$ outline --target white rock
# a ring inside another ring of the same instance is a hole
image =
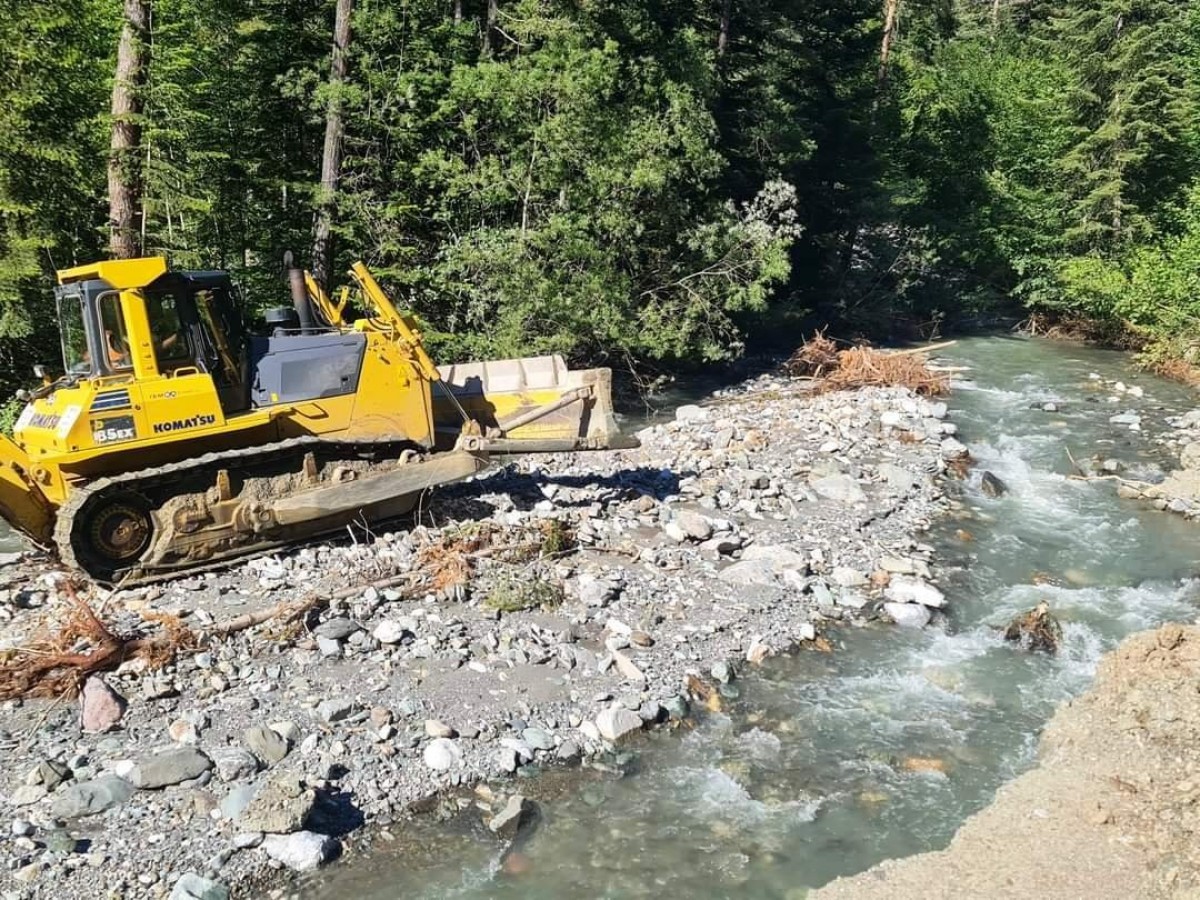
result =
[[[920,604],[888,602],[883,605],[884,610],[895,622],[898,626],[910,628],[923,628],[928,624],[932,616],[928,608]]]
[[[644,682],[647,680],[645,675],[632,661],[629,657],[619,651],[613,650],[612,656],[619,672],[626,680],[638,682]]]
[[[823,498],[850,505],[864,503],[867,499],[865,494],[858,482],[847,474],[834,474],[810,480],[810,485],[815,492]]]
[[[608,741],[615,743],[619,742],[629,735],[641,730],[643,726],[643,721],[638,714],[623,707],[616,707],[603,710],[597,717],[595,723],[599,735]]]
[[[860,572],[850,567],[838,566],[833,569],[829,577],[836,584],[842,587],[859,587],[868,584],[868,578]]]
[[[940,451],[941,455],[944,459],[953,460],[962,459],[969,456],[969,451],[967,447],[955,438],[951,437],[944,438],[940,445]]]
[[[893,578],[885,592],[888,599],[898,603],[911,603],[933,608],[943,608],[946,604],[945,595],[937,588],[930,584],[917,578],[899,576]]]
[[[285,835],[266,835],[263,840],[261,846],[268,856],[295,871],[311,871],[335,858],[341,846],[334,838],[307,831],[300,831]]]
[[[392,620],[385,620],[378,625],[372,632],[373,637],[382,644],[391,645],[399,643],[408,632],[400,623]]]
[[[697,405],[685,405],[680,407],[676,411],[676,421],[683,422],[702,422],[708,420],[709,416],[709,411]]]
[[[446,738],[437,738],[429,743],[425,748],[423,755],[424,762],[431,769],[435,771],[447,771],[461,760],[461,752],[453,740]]]

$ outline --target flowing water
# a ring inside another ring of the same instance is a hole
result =
[[[964,818],[988,803],[999,785],[1032,764],[1038,731],[1059,703],[1087,688],[1100,655],[1128,634],[1168,621],[1192,621],[1200,611],[1200,590],[1192,579],[1200,552],[1200,526],[1117,498],[1112,482],[1070,480],[1069,450],[1081,461],[1097,453],[1126,462],[1132,477],[1148,477],[1163,460],[1152,442],[1167,417],[1192,407],[1190,390],[1134,372],[1123,354],[995,336],[965,340],[951,351],[954,363],[971,368],[954,387],[952,414],[979,465],[962,489],[963,512],[938,524],[931,536],[952,610],[943,626],[920,632],[882,628],[850,629],[836,636],[836,652],[776,660],[741,683],[742,697],[726,715],[710,716],[686,736],[659,734],[640,744],[631,774],[558,776],[542,784],[544,822],[522,850],[520,873],[500,870],[498,846],[471,815],[451,823],[424,821],[379,846],[368,861],[336,868],[310,889],[310,896],[383,900],[387,898],[614,898],[658,896],[665,887],[683,897],[795,898],[839,875],[858,872],[881,860],[944,847]],[[1058,657],[1025,654],[1004,643],[996,627],[1045,598],[1064,623],[1065,645]],[[991,470],[1011,488],[1001,499],[986,499],[977,488],[981,470]],[[1091,375],[1143,387],[1145,397],[1115,396]],[[1131,408],[1143,417],[1141,433],[1108,422],[1110,417]],[[1045,402],[1060,404],[1056,413],[1030,408]]]

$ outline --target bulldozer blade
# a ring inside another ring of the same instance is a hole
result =
[[[434,413],[440,442],[451,444],[463,430],[460,409],[483,427],[482,449],[490,453],[564,452],[582,450],[630,449],[639,446],[637,441],[622,434],[616,422],[612,400],[611,369],[570,370],[560,356],[544,356],[443,366],[439,370],[441,377],[434,394]]]
[[[310,490],[270,502],[268,509],[274,522],[284,527],[314,522],[364,510],[424,491],[436,486],[462,480],[478,473],[487,466],[487,458],[465,451],[457,450],[405,465],[387,472]]]

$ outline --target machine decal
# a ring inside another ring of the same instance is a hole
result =
[[[59,414],[32,413],[22,427],[27,427],[47,429],[52,430],[56,428],[61,420]]]
[[[55,434],[59,440],[66,440],[80,416],[82,412],[82,407],[77,405],[71,405],[66,408],[62,416]]]
[[[93,440],[96,444],[109,444],[132,440],[137,437],[135,424],[132,416],[122,416],[104,419],[91,419],[91,425]]]
[[[29,403],[24,409],[14,426],[14,432],[19,432],[25,429],[30,423],[36,414],[34,406]]]
[[[215,415],[198,415],[190,418],[157,423],[152,426],[155,433],[165,433],[195,428],[215,424],[216,419]]]
[[[129,408],[131,404],[129,391],[125,389],[98,393],[91,406],[92,412],[106,412]]]

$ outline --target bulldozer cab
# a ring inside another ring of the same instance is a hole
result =
[[[211,375],[226,414],[247,408],[245,377],[246,336],[238,295],[228,275],[222,272],[164,272],[144,286],[122,286],[102,277],[66,277],[55,293],[61,334],[64,371],[68,379],[146,380],[161,376],[197,372]]]

